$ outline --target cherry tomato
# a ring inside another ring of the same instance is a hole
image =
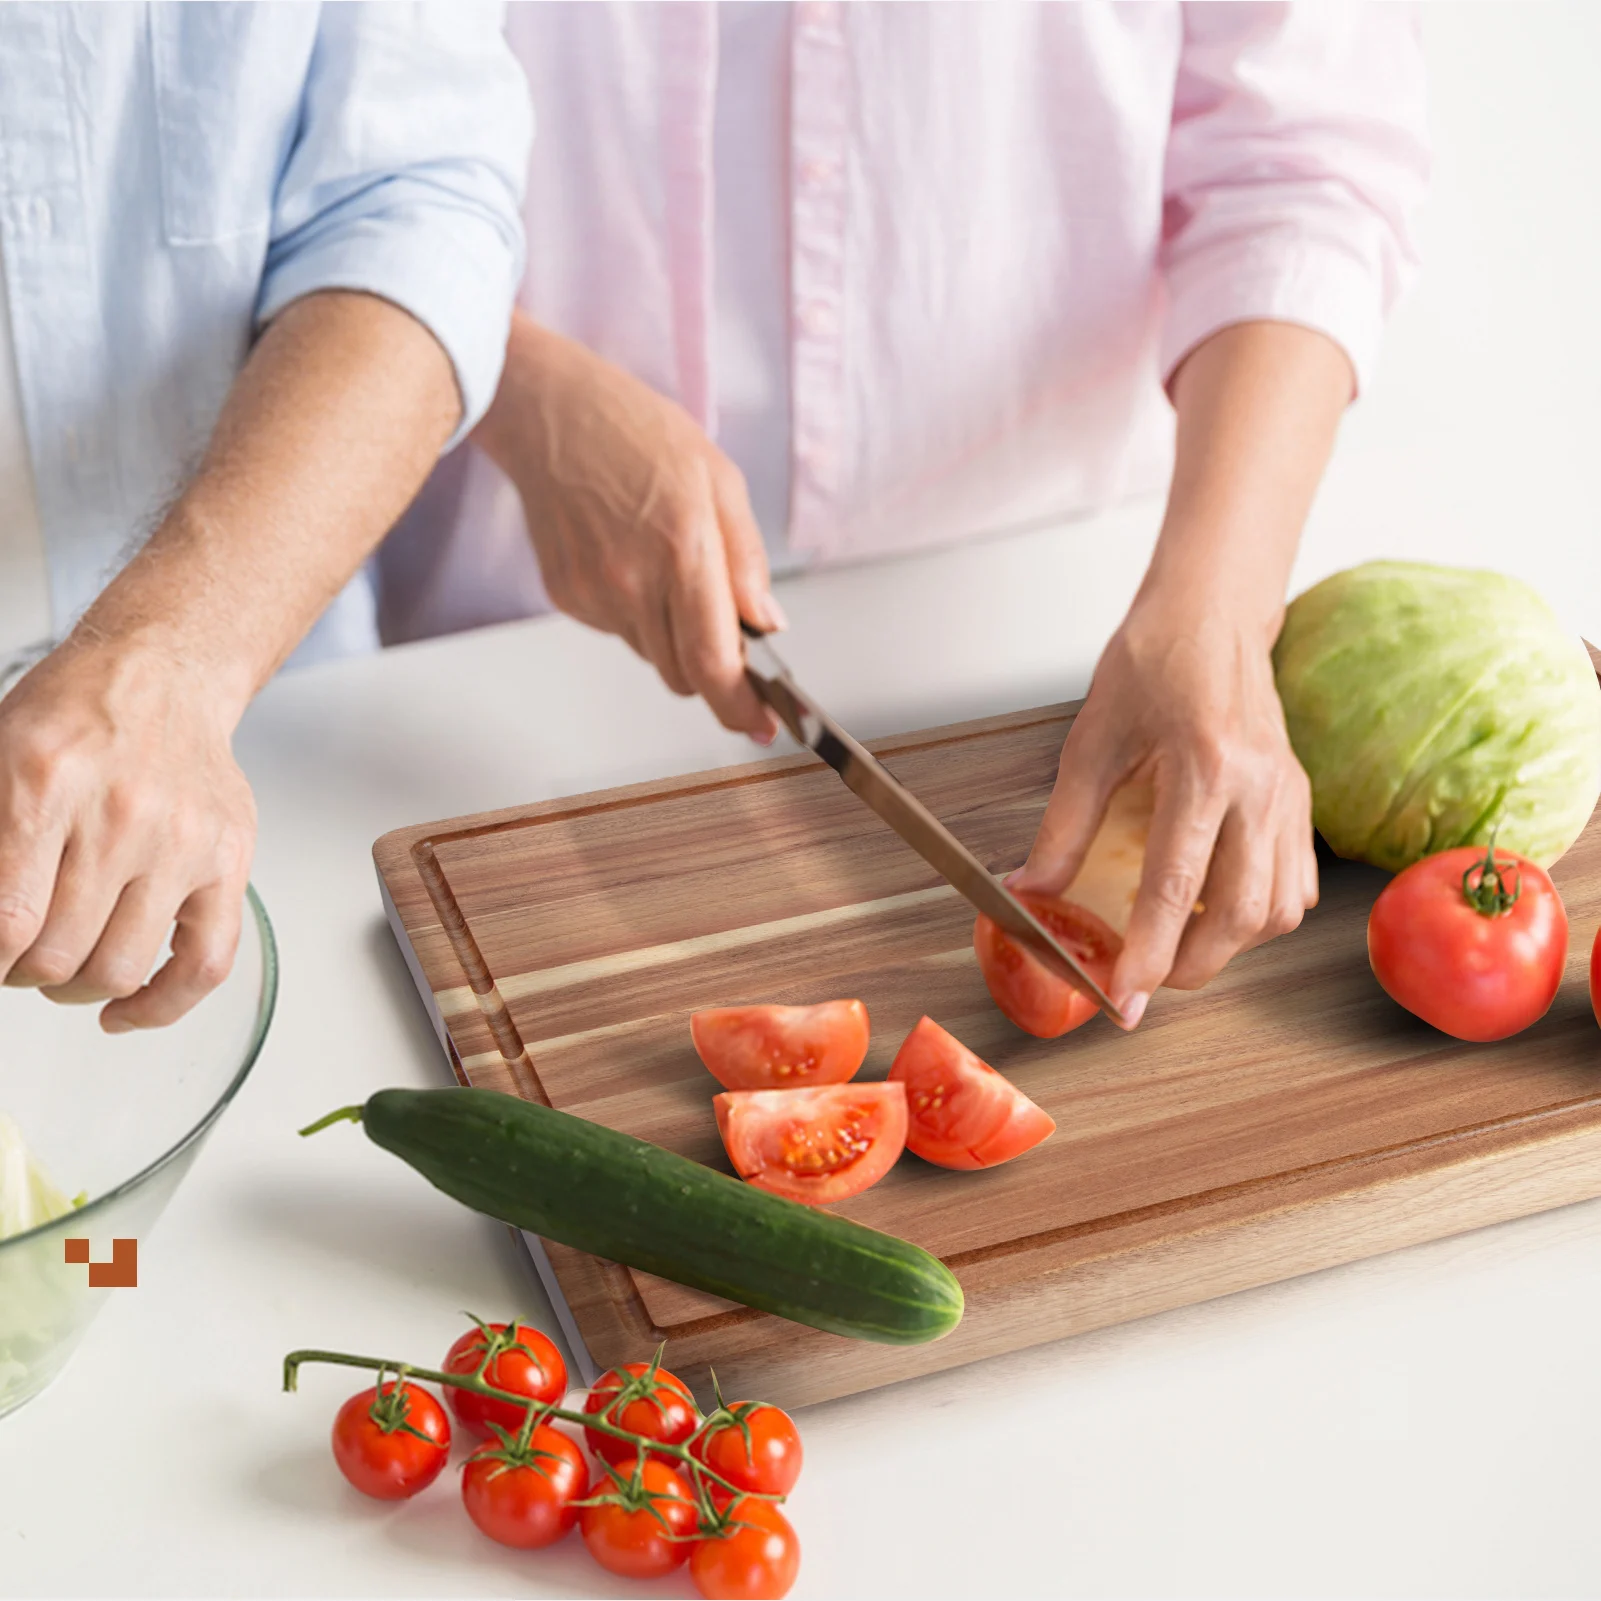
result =
[[[763,1005],[702,1010],[691,1015],[691,1033],[697,1051],[706,1068],[729,1090],[801,1088],[849,1081],[865,1059],[869,1041],[868,1011],[860,1000],[841,1000],[806,1006]]]
[[[567,1371],[561,1353],[547,1336],[532,1326],[496,1323],[464,1333],[451,1347],[442,1366],[445,1372],[481,1376],[484,1381],[541,1403],[559,1404],[568,1387]],[[515,1435],[525,1419],[526,1407],[453,1388],[446,1391],[452,1409],[461,1425],[479,1439],[491,1438],[490,1422]],[[493,1344],[495,1353],[482,1374],[478,1374]]]
[[[700,1595],[710,1601],[762,1601],[787,1595],[799,1573],[800,1553],[797,1535],[782,1512],[772,1503],[744,1496],[729,1505],[724,1534],[696,1542],[690,1561],[691,1577]]]
[[[658,1459],[648,1457],[639,1471],[636,1491],[636,1462],[633,1458],[616,1465],[592,1490],[590,1499],[606,1497],[581,1509],[580,1523],[583,1540],[595,1560],[608,1571],[630,1578],[647,1579],[665,1576],[688,1560],[699,1516],[689,1487],[678,1473]]]
[[[587,1496],[588,1470],[581,1451],[569,1437],[546,1424],[534,1428],[525,1449],[487,1441],[476,1449],[463,1468],[462,1495],[467,1512],[482,1532],[503,1545],[522,1548],[543,1548],[564,1537],[578,1521],[580,1509],[573,1504]]]
[[[907,1037],[896,1056],[889,1078],[906,1085],[909,1120],[907,1146],[917,1155],[934,1164],[955,1169],[980,1169],[1008,1161],[1037,1145],[1055,1131],[1054,1120],[1008,1080],[926,1015]]]
[[[451,1432],[447,1416],[433,1396],[414,1384],[386,1383],[381,1398],[377,1386],[359,1393],[342,1404],[332,1428],[332,1448],[337,1463],[349,1483],[365,1494],[379,1499],[396,1500],[412,1497],[433,1482],[447,1463]]]
[[[1426,857],[1397,874],[1376,899],[1368,920],[1368,950],[1373,971],[1386,992],[1405,1008],[1453,1037],[1479,1042],[1503,1039],[1531,1025],[1546,1013],[1557,992],[1565,965],[1568,931],[1565,909],[1547,873],[1533,862],[1509,852],[1495,851],[1493,868],[1486,849],[1468,845]]]
[[[700,1414],[688,1387],[673,1374],[653,1364],[630,1363],[603,1373],[585,1401],[584,1410],[634,1434],[669,1445],[683,1444],[700,1424]],[[591,1450],[604,1461],[615,1464],[635,1457],[637,1446],[586,1426],[585,1439]]]
[[[739,1489],[760,1494],[787,1495],[799,1478],[803,1460],[802,1442],[793,1420],[779,1408],[765,1403],[737,1402],[727,1409],[734,1416],[714,1422],[690,1445],[692,1455]]]
[[[1054,1038],[1081,1025],[1099,1010],[1094,1002],[1054,972],[982,913],[975,921],[973,943],[985,982],[1000,1011],[1019,1028],[1040,1038]],[[1122,947],[1121,937],[1092,912],[1071,902],[1046,900],[1026,895],[1019,898],[1105,990]]]
[[[796,1090],[725,1092],[713,1098],[721,1137],[737,1172],[750,1183],[785,1198],[811,1204],[830,1204],[859,1194],[886,1174],[904,1149],[907,1131],[907,1108],[904,1087],[898,1083],[864,1082]]]

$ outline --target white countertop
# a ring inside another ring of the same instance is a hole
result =
[[[368,851],[377,834],[406,823],[745,759],[750,749],[662,690],[622,647],[559,619],[508,627],[280,679],[249,714],[238,745],[262,810],[256,877],[283,946],[282,1004],[264,1056],[142,1251],[140,1288],[115,1294],[57,1387],[0,1425],[0,1595],[689,1595],[683,1576],[656,1590],[609,1579],[572,1542],[553,1553],[512,1554],[476,1535],[446,1482],[398,1509],[366,1501],[342,1485],[325,1445],[332,1414],[357,1377],[308,1369],[297,1397],[278,1392],[281,1355],[314,1344],[434,1362],[462,1326],[457,1309],[554,1321],[505,1231],[460,1209],[350,1129],[299,1142],[294,1128],[381,1085],[446,1082],[438,1047],[382,918]],[[797,1595],[1554,1595],[1601,1589],[1601,1202],[1290,1282],[802,1412],[808,1467],[790,1505],[805,1553]],[[1381,383],[1352,417],[1308,536],[1297,583],[1380,552],[1496,565],[1539,583],[1572,625],[1601,640],[1601,561],[1589,464],[1601,433],[1593,272],[1601,202],[1563,166],[1508,153],[1509,127],[1549,151],[1598,134],[1597,98],[1546,86],[1551,61],[1595,59],[1561,28],[1594,28],[1556,7],[1514,26],[1494,7],[1430,15],[1441,148],[1433,275],[1398,320]],[[1077,695],[1138,577],[1157,516],[1147,505],[1083,525],[785,585],[794,668],[845,721],[868,735]],[[1491,67],[1523,84],[1531,122],[1479,116],[1478,85]]]

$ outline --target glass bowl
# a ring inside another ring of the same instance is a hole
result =
[[[32,1155],[65,1196],[86,1195],[83,1205],[59,1219],[0,1241],[0,1417],[40,1392],[60,1371],[113,1286],[118,1240],[143,1242],[219,1116],[239,1089],[260,1052],[275,1006],[279,969],[271,925],[255,891],[249,891],[237,960],[227,981],[178,1023],[164,1029],[109,1036],[98,1027],[98,1006],[57,1006],[31,990],[0,988],[0,1111],[17,1124]]]

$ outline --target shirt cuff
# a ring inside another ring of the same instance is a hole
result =
[[[464,209],[443,220],[435,207],[404,208],[349,220],[323,238],[306,243],[265,273],[255,317],[261,327],[296,299],[324,290],[360,291],[386,299],[410,314],[433,334],[452,362],[462,406],[461,420],[444,450],[448,452],[470,433],[492,402],[500,379],[515,292],[515,253],[494,226]]]
[[[1307,242],[1288,250],[1274,249],[1272,264],[1242,262],[1236,253],[1215,262],[1190,262],[1168,274],[1168,304],[1160,347],[1160,369],[1164,386],[1185,357],[1198,345],[1224,327],[1257,320],[1287,322],[1320,331],[1340,346],[1352,364],[1358,394],[1370,384],[1378,355],[1385,315],[1382,292],[1372,266],[1327,245]]]

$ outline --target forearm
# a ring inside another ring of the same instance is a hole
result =
[[[565,384],[574,371],[601,361],[584,347],[538,324],[518,307],[513,311],[504,365],[496,396],[472,435],[472,441],[521,488],[522,469],[529,452],[529,416],[543,416],[548,395]]]
[[[783,614],[771,594],[765,548],[740,472],[682,407],[616,364],[517,311],[513,320],[498,392],[472,438],[517,487],[547,595],[558,609],[590,626],[618,635],[654,666],[674,693],[700,695],[724,725],[767,743],[777,734],[777,720],[753,692],[745,671],[740,620],[768,630],[784,627]]]
[[[1099,661],[1089,694],[1068,735],[1055,788],[1018,888],[1051,897],[1070,889],[1116,791],[1136,785],[1151,810],[1138,890],[1126,917],[1121,951],[1108,978],[1109,994],[1133,1027],[1157,986],[1197,987],[1242,949],[1294,927],[1318,895],[1307,781],[1289,746],[1269,659],[1300,534],[1354,381],[1344,352],[1325,336],[1297,326],[1256,321],[1227,328],[1201,344],[1183,361],[1170,386],[1178,420],[1175,470],[1163,529],[1137,598]]]
[[[622,523],[650,518],[669,472],[705,441],[686,414],[635,377],[577,341],[543,326],[520,309],[514,309],[500,382],[494,400],[470,437],[514,484],[524,502],[532,534],[562,508],[581,502]]]
[[[327,292],[306,297],[285,309],[263,333],[229,395],[198,472],[146,545],[87,612],[68,643],[76,648],[104,642],[202,674],[222,718],[235,720],[412,499],[460,417],[460,402],[449,358],[426,328],[390,302],[357,293]]]
[[[1182,603],[1261,628],[1269,646],[1278,629],[1286,587],[1304,523],[1354,385],[1350,364],[1341,349],[1325,336],[1302,326],[1264,321],[1240,324],[1222,330],[1192,351],[1175,373],[1170,388],[1178,419],[1175,467],[1164,524],[1138,600]]]

